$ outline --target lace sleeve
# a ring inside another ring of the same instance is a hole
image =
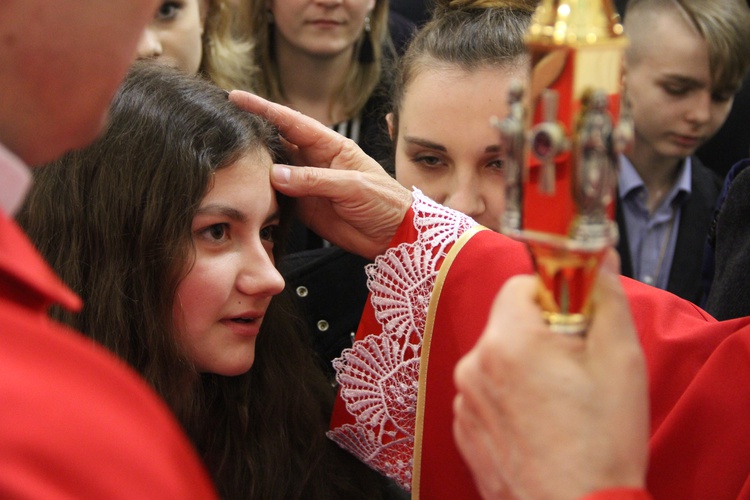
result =
[[[370,304],[378,324],[374,331],[361,331],[352,348],[346,350],[333,362],[340,388],[339,396],[356,422],[332,429],[328,434],[331,439],[376,470],[394,479],[407,490],[411,490],[416,409],[420,367],[420,355],[427,314],[436,278],[442,262],[450,248],[465,231],[477,225],[471,218],[434,202],[415,189],[413,195],[414,226],[417,233],[416,241],[401,243],[391,248],[367,267]]]

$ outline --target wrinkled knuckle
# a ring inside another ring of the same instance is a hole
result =
[[[341,143],[342,147],[342,150],[345,151],[350,152],[359,149],[359,147],[356,142],[352,139],[347,137],[344,137]]]
[[[352,171],[352,178],[353,182],[359,185],[368,185],[368,176],[364,173],[360,171]]]
[[[298,172],[303,185],[313,188],[317,186],[320,181],[320,176],[318,170],[319,169],[308,167],[297,168]]]
[[[507,343],[502,342],[496,335],[486,336],[482,339],[482,345],[476,357],[475,366],[479,373],[486,373],[497,374],[498,371],[502,372],[505,366],[513,365],[513,353],[509,349]]]
[[[459,391],[463,391],[468,387],[470,387],[470,371],[471,373],[470,365],[475,356],[474,351],[473,351],[459,361],[454,371],[454,384]]]

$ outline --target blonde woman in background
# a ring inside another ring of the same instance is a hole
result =
[[[229,0],[165,0],[160,5],[153,19],[144,31],[139,42],[137,55],[139,59],[150,59],[182,70],[190,74],[201,73],[226,90],[238,89],[254,90],[256,86],[257,69],[252,60],[253,45],[249,37],[241,37],[232,33],[232,21],[236,13],[236,2]]]
[[[392,156],[396,179],[407,188],[416,187],[437,202],[466,214],[490,229],[498,231],[505,202],[505,178],[498,132],[490,125],[492,116],[505,117],[508,113],[508,92],[513,82],[525,82],[529,73],[529,59],[523,37],[537,1],[501,0],[453,0],[437,2],[433,17],[415,36],[400,62],[395,80],[391,110],[387,118],[394,151]]]
[[[236,31],[243,36],[250,35],[255,41],[253,55],[255,65],[260,69],[257,93],[265,98],[288,106],[312,117],[358,143],[363,150],[377,159],[379,143],[387,140],[382,110],[378,98],[378,88],[387,72],[383,67],[393,56],[393,48],[388,33],[389,0],[239,0],[239,13],[236,24]]]

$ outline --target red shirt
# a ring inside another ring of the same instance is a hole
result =
[[[125,364],[85,337],[49,320],[45,309],[54,302],[69,308],[80,308],[80,300],[58,280],[17,226],[0,210],[0,384],[0,498],[123,498],[216,498],[213,487],[194,449],[167,408],[150,388]]]

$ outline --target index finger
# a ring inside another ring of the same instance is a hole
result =
[[[324,149],[329,155],[333,156],[341,149],[343,137],[314,119],[285,106],[272,102],[250,93],[238,90],[232,90],[229,95],[229,99],[242,109],[262,116],[276,125],[283,136],[290,142],[301,148],[315,147]]]

